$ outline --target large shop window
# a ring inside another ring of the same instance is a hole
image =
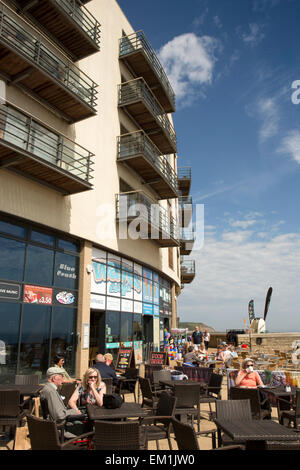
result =
[[[20,314],[20,305],[6,302],[0,302],[0,378],[0,382],[6,383],[10,376],[16,374],[18,343],[19,332]]]
[[[138,314],[134,314],[133,317],[133,341],[141,341],[143,340],[142,327],[142,315]]]
[[[128,313],[122,312],[121,315],[121,342],[128,342],[132,341],[132,329],[133,331],[132,324],[133,318],[132,313]]]
[[[25,281],[30,284],[48,285],[52,285],[53,275],[54,251],[49,249],[31,245],[29,245],[27,251],[26,271],[25,276]]]
[[[25,252],[26,247],[25,243],[3,237],[0,237],[0,250],[1,254],[0,259],[0,279],[16,281],[22,281],[23,279]]]
[[[27,305],[23,304],[23,311],[21,333],[20,358],[19,374],[30,374],[34,373],[33,371],[45,373],[48,367],[49,347],[50,322],[51,314],[51,308],[46,306],[36,305]]]
[[[65,354],[65,367],[67,368],[70,375],[75,375],[75,361],[76,343],[77,339],[75,334],[76,330],[76,310],[74,309],[62,307],[55,307],[53,310],[53,320],[51,344],[51,364],[54,364],[53,359],[56,354]]]

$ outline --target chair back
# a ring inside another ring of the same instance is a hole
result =
[[[40,383],[41,379],[41,374],[33,374],[31,375],[16,375],[15,378],[15,384],[22,385],[37,385]]]
[[[172,380],[172,376],[171,371],[162,369],[163,370],[153,370],[153,380],[154,386],[159,386],[159,381],[161,380],[165,380],[167,381]]]
[[[166,391],[165,391],[160,394],[160,395],[155,412],[156,417],[157,416],[168,416],[172,417],[174,414],[175,409],[177,401],[177,398]]]
[[[296,390],[296,395],[295,410],[296,416],[300,416],[300,390]]]
[[[113,392],[113,379],[111,378],[102,378],[102,381],[105,383],[106,387],[106,394],[112,394]]]
[[[153,395],[151,387],[150,380],[145,378],[139,377],[139,382],[142,395],[143,398],[147,398],[151,400],[153,399]]]
[[[178,384],[174,383],[174,395],[177,399],[176,408],[190,408],[199,405],[200,389],[200,385],[196,383],[194,384]]]
[[[31,450],[60,450],[59,438],[57,428],[55,422],[53,421],[44,420],[28,414],[27,419],[30,440],[31,442]]]
[[[250,402],[251,412],[253,416],[260,418],[261,414],[260,397],[259,390],[254,388],[253,389],[249,388],[246,388],[232,387],[230,391],[230,399],[233,400],[245,400],[249,399]]]
[[[193,427],[187,424],[182,423],[176,419],[172,419],[172,424],[178,448],[178,450],[200,450],[197,438],[195,431]]]
[[[138,369],[136,368],[126,368],[125,372],[124,374],[126,378],[131,379],[137,379],[138,377]]]
[[[62,384],[59,391],[60,395],[61,395],[65,405],[66,407],[68,404],[69,400],[73,394],[77,386],[76,382],[66,382]]]
[[[125,422],[97,421],[95,421],[95,433],[94,438],[95,450],[140,450],[143,446],[141,440],[141,428],[138,421],[133,422],[129,421]]]
[[[210,376],[208,384],[210,394],[211,393],[213,393],[218,394],[220,391],[222,387],[223,377],[223,375],[214,373],[213,372]]]
[[[223,419],[229,421],[236,420],[251,421],[252,417],[250,404],[250,399],[245,400],[216,400],[216,419]]]
[[[0,418],[9,417],[16,418],[20,413],[20,392],[17,390],[12,390],[6,389],[8,390],[0,390]]]
[[[51,419],[49,412],[48,403],[46,399],[42,397],[40,397],[40,402],[42,414],[44,420],[48,420]]]

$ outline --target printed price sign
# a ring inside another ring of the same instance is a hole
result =
[[[166,363],[166,353],[164,352],[151,352],[150,360],[150,364],[153,365],[165,365]]]
[[[24,296],[23,301],[26,303],[33,303],[41,305],[52,305],[52,301],[53,289],[44,287],[37,286],[25,285],[24,288]]]

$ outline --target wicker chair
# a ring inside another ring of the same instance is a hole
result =
[[[195,382],[195,384],[174,384],[174,394],[177,399],[177,402],[175,412],[175,417],[180,417],[184,416],[186,417],[190,416],[192,425],[195,418],[195,416],[197,420],[198,432],[200,432],[200,406],[199,402],[200,392],[200,385]]]
[[[159,384],[160,379],[161,380],[168,380],[166,381],[172,380],[172,376],[171,371],[162,369],[163,370],[153,370],[153,382],[154,392],[156,392],[157,393],[165,389]]]
[[[173,451],[170,436],[170,426],[171,420],[174,415],[177,398],[173,396],[166,391],[162,391],[158,401],[157,406],[153,414],[141,419],[141,423],[143,427],[147,432],[147,442],[155,440],[156,444],[157,450],[160,450],[159,444],[159,440],[164,439],[168,439],[169,449]]]
[[[193,427],[187,424],[182,423],[175,419],[172,419],[172,424],[178,448],[178,450],[200,450],[199,444],[198,442],[197,435]],[[234,445],[232,446],[227,446],[215,450],[243,450],[243,447],[239,445]]]
[[[113,392],[114,387],[113,386],[113,379],[111,378],[102,378],[102,381],[105,383],[106,387],[106,394],[112,394]]]
[[[250,404],[252,416],[253,419],[271,419],[271,407],[268,409],[262,409],[262,407],[268,403],[268,399],[261,400],[260,392],[259,389],[244,388],[236,387],[231,387],[230,392],[230,400],[245,400],[250,399]]]
[[[223,419],[227,421],[237,420],[248,421],[252,421],[252,416],[250,404],[250,400],[249,399],[245,400],[218,400],[216,403],[216,419]],[[231,445],[233,441],[229,437],[225,435],[221,435],[220,429],[218,427],[218,446],[226,445]],[[239,442],[236,444],[243,444],[243,442]]]
[[[89,448],[91,440],[89,439],[94,435],[94,431],[89,432],[75,437],[60,443],[59,435],[56,423],[54,421],[46,420],[29,415],[27,415],[27,420],[32,450],[86,450]]]
[[[300,421],[300,390],[296,390],[296,392],[295,405],[291,404],[292,408],[293,409],[288,410],[284,410],[280,412],[280,414],[279,419],[281,424],[285,425],[285,421],[287,418],[289,427],[292,422],[294,426],[294,428],[298,429],[298,425]],[[279,398],[279,403],[285,403],[289,405],[288,401],[281,398]]]
[[[29,403],[29,399],[24,400],[22,404],[20,402],[20,392],[17,390],[8,390],[0,390],[0,426],[8,426],[10,429],[10,435],[13,436],[13,451],[15,448],[15,444],[17,427],[21,424],[22,420],[25,416],[25,406]]]
[[[216,403],[217,400],[221,400],[221,394],[223,378],[223,375],[212,373],[209,380],[208,384],[204,387],[201,388],[200,399],[200,405],[204,403],[208,403],[209,405],[210,412],[209,416],[209,420],[213,418],[213,412],[211,407],[211,403]]]
[[[117,422],[105,421],[95,421],[95,431],[94,440],[95,450],[146,450],[146,432],[144,432],[138,421]]]
[[[59,392],[64,402],[65,406],[68,406],[69,400],[73,394],[77,386],[76,382],[75,381],[73,382],[66,382],[61,385]]]
[[[150,380],[142,377],[139,377],[139,384],[142,396],[142,407],[144,407],[149,408],[153,410],[155,409],[157,405],[158,399],[155,393],[153,393],[150,382]]]
[[[138,381],[138,369],[134,368],[127,368],[124,375],[125,379],[119,381],[119,389],[118,393],[122,396],[124,401],[125,401],[125,395],[132,394],[134,395],[134,399],[136,403],[136,385]]]
[[[38,385],[41,381],[41,373],[37,373],[39,374],[15,375],[15,384],[20,385]],[[26,407],[32,414],[35,408],[36,414],[38,414],[39,402],[39,398],[37,397],[31,397],[28,401]],[[25,398],[28,399],[29,397]]]

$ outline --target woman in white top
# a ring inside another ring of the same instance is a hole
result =
[[[208,347],[210,339],[210,333],[206,330],[205,329],[203,339],[204,341],[205,349],[208,350]]]

